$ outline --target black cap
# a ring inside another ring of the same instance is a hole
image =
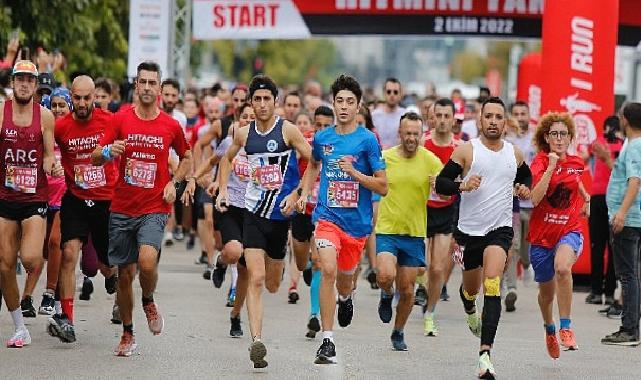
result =
[[[38,77],[38,92],[43,93],[51,94],[53,90],[54,84],[54,79],[51,73],[40,73]]]

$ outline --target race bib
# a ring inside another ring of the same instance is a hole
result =
[[[358,207],[359,193],[359,183],[351,181],[329,181],[328,194],[327,198],[329,207],[348,208],[354,208]]]
[[[232,162],[234,174],[242,181],[248,181],[251,177],[251,168],[249,164],[246,160],[241,160],[237,158]]]
[[[6,165],[5,186],[19,192],[30,194],[34,194],[36,192],[37,176],[37,168],[18,167],[11,165]]]
[[[127,159],[127,162],[125,172],[125,182],[133,186],[145,188],[154,188],[155,178],[156,178],[157,164],[153,163],[145,162],[132,159]]]
[[[276,164],[272,165],[267,165],[256,169],[255,176],[257,183],[263,188],[267,190],[273,190],[278,188],[282,185],[283,181],[282,174],[280,170],[280,166]]]
[[[101,187],[106,185],[106,178],[103,166],[83,165],[74,165],[74,172],[75,182],[78,187],[82,189],[89,189],[94,188]]]

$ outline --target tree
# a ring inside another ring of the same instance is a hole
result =
[[[21,43],[34,51],[38,46],[50,51],[58,49],[66,56],[68,64],[67,73],[79,70],[98,76],[105,76],[120,80],[125,74],[128,44],[127,40],[129,7],[128,1],[110,0],[5,0],[6,6],[0,8],[0,30],[8,31],[16,28],[21,30]],[[8,36],[5,32],[0,38],[0,46],[6,46]]]
[[[462,51],[455,54],[450,64],[450,72],[452,77],[460,80],[465,83],[472,83],[479,78],[484,76],[486,71],[486,61],[482,56],[475,52],[469,51]]]

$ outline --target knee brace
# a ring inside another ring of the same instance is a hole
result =
[[[499,297],[500,295],[500,276],[495,276],[497,277],[487,278],[484,281],[484,295],[489,296],[494,296]]]

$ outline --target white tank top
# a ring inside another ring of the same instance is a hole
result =
[[[471,167],[464,180],[468,179],[472,175],[476,174],[481,176],[481,186],[474,191],[461,193],[461,198],[458,227],[461,232],[471,236],[484,236],[489,232],[500,227],[512,227],[513,183],[516,174],[517,166],[513,145],[505,140],[501,150],[496,152],[489,149],[477,138],[471,140],[473,155]]]

